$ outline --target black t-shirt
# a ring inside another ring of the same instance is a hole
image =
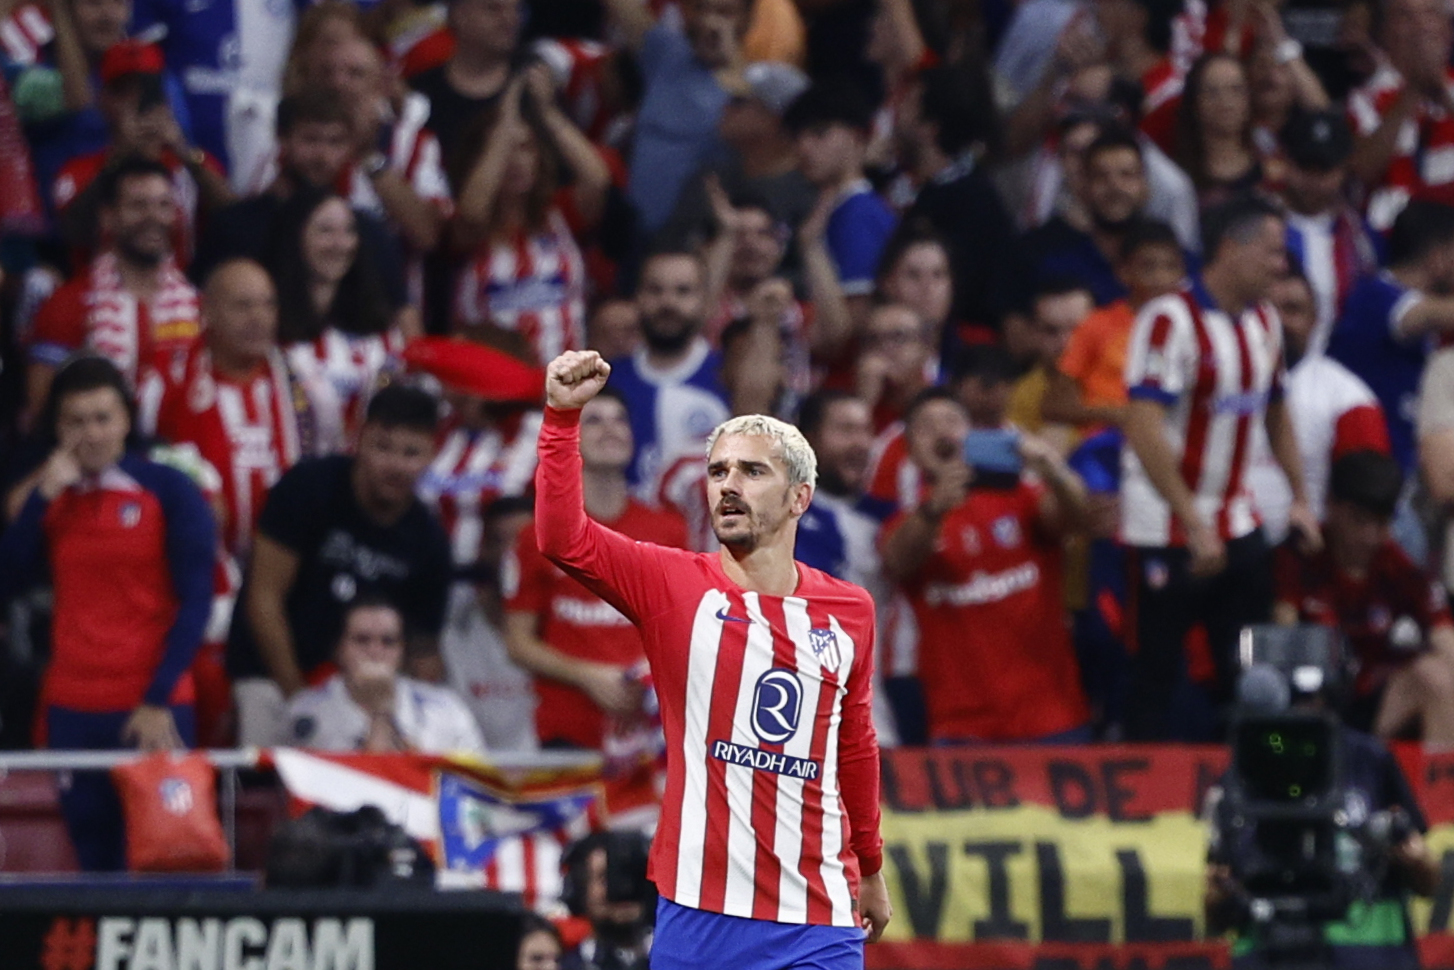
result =
[[[440,144],[442,156],[447,171],[451,167],[460,138],[466,133],[471,122],[500,96],[500,92],[481,98],[467,96],[461,93],[450,83],[446,74],[446,64],[417,74],[410,82],[412,87],[429,98],[431,111],[427,126],[435,135]],[[454,190],[457,194],[461,187],[455,186]]]
[[[398,521],[385,527],[370,519],[358,505],[351,483],[352,457],[336,456],[302,461],[274,484],[261,514],[257,531],[296,553],[300,560],[297,575],[285,604],[299,666],[305,675],[333,657],[346,604],[363,592],[387,597],[399,606],[409,632],[438,636],[443,624],[452,567],[449,541],[442,527],[418,498]],[[234,615],[228,643],[228,670],[235,677],[268,676],[245,615],[245,587]]]

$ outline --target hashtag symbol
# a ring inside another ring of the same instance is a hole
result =
[[[74,920],[56,918],[44,939],[41,965],[42,970],[92,970],[96,945],[95,920],[88,918]]]

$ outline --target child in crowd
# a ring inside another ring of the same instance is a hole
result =
[[[1045,420],[1076,426],[1083,433],[1105,426],[1121,427],[1127,398],[1124,371],[1128,344],[1137,311],[1152,299],[1178,291],[1187,272],[1186,259],[1173,229],[1165,223],[1147,220],[1130,228],[1123,243],[1116,271],[1129,293],[1128,297],[1092,312],[1076,329],[1053,371],[1042,409]]]

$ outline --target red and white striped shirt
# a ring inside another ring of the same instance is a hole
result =
[[[457,282],[454,314],[456,325],[490,324],[520,333],[531,345],[539,362],[548,362],[565,351],[584,347],[586,268],[584,258],[565,219],[558,209],[551,209],[544,230],[531,234],[522,231],[511,241],[486,240],[461,273]]]
[[[1405,121],[1397,132],[1393,155],[1379,185],[1371,186],[1366,205],[1366,215],[1371,227],[1380,232],[1388,230],[1409,200],[1416,196],[1432,196],[1443,202],[1454,202],[1454,117],[1440,104],[1422,100],[1414,116]],[[1404,79],[1391,66],[1383,65],[1364,86],[1349,94],[1348,111],[1353,129],[1359,136],[1367,137],[1377,130],[1405,87]],[[1446,75],[1446,89],[1454,97],[1454,70]]]
[[[472,565],[478,560],[484,527],[483,512],[496,497],[525,495],[530,489],[536,466],[536,445],[541,419],[540,412],[529,412],[511,418],[495,428],[476,430],[458,426],[447,431],[432,463],[417,485],[418,496],[437,512],[450,538],[454,562],[462,566]]]
[[[18,67],[28,67],[39,62],[42,49],[54,39],[55,31],[49,16],[41,6],[30,2],[13,9],[9,16],[0,22],[0,51]]]
[[[288,345],[283,349],[289,365],[299,377],[322,390],[327,388],[332,392],[319,402],[319,435],[337,443],[329,450],[337,450],[352,442],[353,436],[361,424],[368,401],[378,386],[382,375],[401,366],[397,359],[403,348],[405,338],[397,331],[365,336],[349,334],[331,326],[315,340]]]
[[[435,135],[425,127],[431,114],[428,98],[412,91],[403,100],[396,119],[389,130],[388,166],[406,182],[422,200],[433,204],[447,215],[452,211],[451,194],[443,166],[442,150]],[[387,214],[370,177],[356,165],[350,163],[340,174],[337,188],[353,207],[381,218],[387,218]]]
[[[747,918],[797,924],[858,926],[856,899],[861,874],[872,875],[881,868],[878,747],[871,716],[874,630],[874,602],[862,589],[798,563],[799,588],[784,598],[744,591],[724,574],[718,556],[636,542],[588,519],[583,506],[577,411],[547,410],[540,438],[536,527],[539,549],[638,625],[652,670],[667,744],[668,776],[660,824],[651,852],[650,876],[663,896],[683,906]]]
[[[1126,381],[1130,397],[1157,401],[1168,408],[1164,429],[1178,460],[1180,475],[1193,494],[1200,514],[1225,540],[1245,536],[1260,524],[1247,481],[1256,424],[1264,421],[1268,404],[1282,397],[1284,382],[1281,324],[1275,310],[1265,303],[1246,309],[1237,322],[1221,309],[1201,305],[1192,290],[1148,302],[1138,315],[1128,350]],[[1156,547],[1183,545],[1185,529],[1153,484],[1132,448],[1126,447],[1123,452],[1121,541],[1131,545]]]
[[[142,428],[175,444],[192,443],[220,475],[226,519],[222,525],[222,539],[229,552],[242,557],[249,545],[267,490],[302,456],[324,453],[330,442],[318,442],[311,425],[313,390],[291,375],[281,352],[276,351],[244,382],[233,381],[217,373],[203,338],[198,338],[186,352],[159,360],[143,381],[138,395]]]
[[[614,50],[609,46],[592,40],[543,38],[534,42],[532,50],[550,69],[566,112],[571,119],[593,143],[607,144],[612,124],[618,117],[609,110],[605,90],[607,82],[606,69]]]

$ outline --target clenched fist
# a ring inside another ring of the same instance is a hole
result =
[[[547,366],[546,392],[548,405],[558,409],[578,409],[596,396],[605,385],[610,373],[610,367],[597,351],[566,351]]]

